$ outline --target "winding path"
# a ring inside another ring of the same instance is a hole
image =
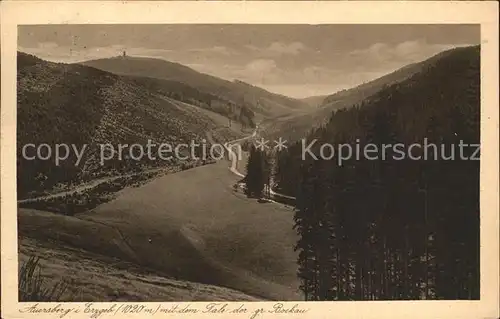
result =
[[[72,189],[37,197],[18,200],[18,204],[29,203],[44,200],[52,199],[83,192],[96,187],[103,183],[116,180],[120,178],[132,177],[134,176],[167,170],[167,168],[156,168],[154,169],[150,169],[142,172],[106,177],[90,181],[84,184],[79,185]],[[233,151],[233,147],[244,141],[255,137],[259,128],[258,124],[251,135],[222,144],[228,153],[228,157],[231,162],[230,171],[243,179],[246,176],[237,170],[238,158],[237,154]],[[282,194],[276,192],[271,188],[269,192],[273,196],[279,197],[291,200],[295,200],[295,197]],[[216,144],[209,131],[207,134],[207,138],[212,144]]]
[[[239,145],[238,143],[245,140],[250,139],[256,136],[258,131],[259,125],[257,125],[253,133],[246,137],[223,144],[225,148],[228,152],[229,156],[229,160],[231,161],[231,165],[228,169],[236,175],[242,178],[246,176],[237,170],[238,157],[233,150],[233,146]],[[290,200],[294,200],[297,198],[276,192],[270,186],[269,192],[272,196],[284,198]]]
[[[132,177],[150,173],[159,172],[168,170],[168,168],[163,167],[161,168],[157,168],[146,170],[141,172],[118,175],[105,177],[89,181],[89,182],[79,185],[74,188],[68,190],[50,194],[37,197],[18,200],[18,204],[36,202],[36,201],[52,199],[65,196],[83,192],[94,188],[106,182],[113,181],[122,178]]]

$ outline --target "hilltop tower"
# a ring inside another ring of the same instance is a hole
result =
[[[123,57],[126,57],[126,51],[123,51]]]

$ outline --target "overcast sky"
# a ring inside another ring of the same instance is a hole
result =
[[[238,79],[267,89],[271,91],[295,97],[329,94],[344,88],[348,88],[383,75],[410,63],[423,60],[441,51],[454,47],[480,43],[479,27],[471,25],[54,25],[50,26],[19,26],[19,50],[33,54],[47,60],[61,62],[75,62],[115,56],[126,50],[128,55],[159,58],[184,64],[198,71],[231,80]]]

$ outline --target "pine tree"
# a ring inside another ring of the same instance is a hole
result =
[[[386,159],[370,160],[347,160],[341,166],[300,160],[301,144],[292,145],[277,158],[276,178],[280,189],[296,193],[295,228],[300,236],[297,245],[301,287],[307,300],[479,299],[479,162],[457,158],[459,151],[456,147],[460,141],[469,144],[479,144],[479,47],[457,50],[401,83],[386,86],[382,90],[349,109],[334,112],[326,125],[313,131],[308,137],[336,145],[361,140],[361,149],[370,142],[377,145],[422,143],[424,138],[437,145],[437,150],[430,149],[427,160],[394,160],[394,151],[390,147],[385,154]],[[440,151],[441,145],[448,146],[447,153],[455,152],[455,159],[445,160],[433,157]],[[425,150],[413,149],[413,155],[425,155]],[[469,148],[464,155],[471,156],[475,150]]]
[[[250,152],[248,161],[247,166],[247,173],[245,177],[246,188],[245,189],[247,196],[257,198],[261,198],[263,194],[264,186],[266,182],[266,171],[265,164],[266,166],[265,153],[257,149],[252,145]]]

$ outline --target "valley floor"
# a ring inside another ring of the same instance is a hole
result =
[[[293,228],[293,210],[277,203],[259,203],[234,190],[233,186],[240,178],[228,170],[229,162],[223,159],[217,163],[159,177],[138,188],[126,188],[118,193],[115,199],[92,210],[72,216],[68,216],[27,209],[19,209],[19,226],[21,259],[38,250],[44,259],[44,266],[54,279],[58,276],[82,280],[82,272],[71,271],[75,269],[89,269],[85,278],[102,284],[92,296],[91,287],[84,297],[102,301],[117,300],[116,294],[123,294],[119,300],[175,300],[180,301],[221,299],[232,300],[248,300],[252,295],[262,299],[279,300],[302,300],[298,287],[296,253],[293,248],[298,238]],[[127,270],[101,271],[102,266],[109,267],[109,261],[97,261],[97,255],[136,265],[137,269],[150,269],[172,279],[156,277],[146,282],[138,280],[140,276]],[[75,268],[69,264],[64,267],[63,255],[73,256],[68,260],[84,260],[89,266]],[[165,288],[164,281],[179,284],[183,288]],[[109,295],[109,289],[119,291]],[[61,258],[48,257],[55,254]],[[81,258],[82,253],[90,255]],[[74,287],[86,286],[80,283]]]

